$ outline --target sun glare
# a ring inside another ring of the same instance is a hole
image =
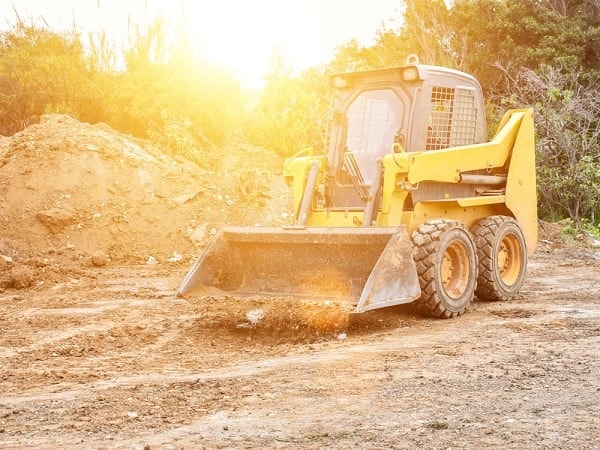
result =
[[[166,10],[173,18],[184,26],[194,48],[206,58],[232,70],[244,85],[254,87],[262,86],[275,50],[285,59],[286,67],[292,70],[300,70],[327,62],[332,58],[336,47],[354,38],[364,42],[375,37],[376,31],[385,19],[392,16],[398,0],[376,0],[369,2],[354,0],[289,0],[216,0],[208,1],[186,0],[147,0],[148,4],[162,4],[160,9],[164,15]]]
[[[327,13],[322,9],[320,15],[314,13],[314,2],[285,2],[273,0],[256,0],[252,1],[230,0],[208,2],[196,2],[192,0],[184,0],[182,4],[182,14],[185,18],[186,27],[195,47],[209,59],[233,70],[244,84],[252,86],[261,85],[264,76],[268,71],[271,59],[275,51],[282,55],[291,68],[305,68],[312,64],[317,64],[326,58],[325,46],[319,45],[326,34],[334,32],[325,25],[329,22]]]
[[[329,61],[336,47],[354,38],[363,43],[374,37],[378,27],[393,15],[399,0],[374,0],[367,2],[359,0],[126,0],[31,0],[21,2],[0,2],[0,13],[8,19],[18,13],[19,17],[41,21],[56,30],[77,28],[82,34],[104,32],[116,42],[119,49],[126,42],[129,28],[132,24],[143,27],[150,24],[156,17],[162,17],[175,27],[183,27],[192,47],[199,55],[232,71],[244,86],[261,87],[275,50],[285,58],[286,67],[292,70],[300,70]]]
[[[183,5],[187,33],[192,41],[192,46],[207,59],[232,70],[244,84],[254,87],[261,84],[268,67],[273,50],[282,50],[282,33],[281,22],[273,18],[282,16],[275,10],[277,3],[261,1],[253,2],[242,1],[196,2],[188,0]]]

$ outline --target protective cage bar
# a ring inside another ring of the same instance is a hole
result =
[[[435,150],[464,145],[475,144],[476,129],[478,114],[475,104],[475,92],[473,88],[463,87],[454,88],[433,86],[432,93],[426,144],[426,150]]]

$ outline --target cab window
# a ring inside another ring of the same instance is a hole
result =
[[[348,126],[346,144],[346,151],[351,153],[357,164],[365,184],[369,185],[374,173],[376,160],[386,154],[391,152],[395,136],[399,133],[402,122],[402,103],[399,97],[390,89],[363,91],[352,103],[347,111]]]

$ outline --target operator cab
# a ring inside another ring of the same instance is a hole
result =
[[[407,58],[407,64],[401,67],[337,74],[332,77],[332,83],[335,90],[329,140],[328,163],[328,183],[325,194],[326,207],[332,209],[348,209],[363,208],[368,200],[371,186],[381,168],[380,159],[394,151],[427,151],[485,142],[486,138],[485,112],[480,85],[472,76],[455,70],[434,66],[420,65],[416,56]]]

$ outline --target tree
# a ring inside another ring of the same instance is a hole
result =
[[[543,214],[551,217],[568,215],[579,225],[586,216],[593,222],[600,207],[600,115],[600,94],[597,87],[600,79],[582,80],[582,72],[569,72],[548,65],[538,72],[524,68],[514,84],[522,86],[515,95],[519,103],[529,102],[534,105],[536,115],[538,180],[540,208]]]

